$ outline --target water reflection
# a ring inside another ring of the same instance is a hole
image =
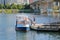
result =
[[[60,40],[60,33],[58,32],[39,32],[33,31],[25,32],[17,31],[16,34],[16,40]]]
[[[32,31],[26,32],[17,31],[16,34],[16,40],[34,40],[33,36],[31,32]],[[33,31],[33,33],[34,33],[34,32]]]

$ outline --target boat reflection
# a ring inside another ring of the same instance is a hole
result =
[[[29,40],[27,33],[22,31],[16,31],[16,40]]]

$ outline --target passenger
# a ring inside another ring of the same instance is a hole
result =
[[[35,21],[35,16],[33,16],[33,21]]]
[[[33,15],[33,23],[35,26],[35,17]]]

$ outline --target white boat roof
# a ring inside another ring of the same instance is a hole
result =
[[[23,21],[25,16],[27,18],[29,17],[26,15],[21,14],[17,14],[16,17],[17,21]]]
[[[29,16],[23,15],[16,15],[16,17],[27,17]]]

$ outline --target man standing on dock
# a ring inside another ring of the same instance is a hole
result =
[[[33,16],[33,23],[35,26],[35,16]]]

